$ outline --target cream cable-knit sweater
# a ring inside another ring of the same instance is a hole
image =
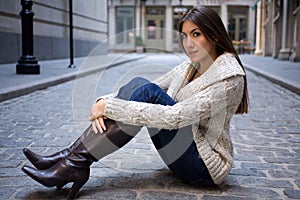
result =
[[[205,163],[215,184],[220,184],[229,173],[232,167],[233,161],[233,148],[229,132],[229,124],[232,117],[241,102],[244,86],[244,72],[234,56],[228,53],[224,53],[223,55],[219,56],[204,74],[187,84],[185,81],[185,76],[190,65],[190,61],[185,61],[166,74],[154,81],[170,95],[177,103],[173,106],[165,106],[161,105],[122,100],[117,98],[108,98],[104,114],[108,118],[128,124],[139,126],[144,126],[163,129],[176,129],[190,125],[192,125],[193,137],[201,157]]]

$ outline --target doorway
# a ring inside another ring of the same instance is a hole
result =
[[[244,41],[248,40],[248,7],[244,6],[229,6],[228,9],[228,31],[230,36],[232,40],[239,41],[243,40]]]
[[[145,47],[147,52],[157,52],[164,51],[165,49],[165,7],[156,7],[150,6],[152,7],[146,7],[145,23],[146,27],[145,34]]]

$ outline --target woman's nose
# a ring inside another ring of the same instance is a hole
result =
[[[190,38],[189,37],[185,39],[187,40],[184,42],[186,42],[186,46],[189,47],[193,47],[194,45],[194,41]]]

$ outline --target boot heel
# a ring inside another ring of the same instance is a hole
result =
[[[82,186],[87,182],[89,177],[85,178],[83,180],[75,181],[72,186],[71,190],[68,195],[67,198],[67,200],[71,200],[74,199],[75,196]]]
[[[59,184],[56,186],[57,190],[60,190],[69,182],[65,182],[67,183]]]

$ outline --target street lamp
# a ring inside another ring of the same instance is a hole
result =
[[[37,60],[36,59],[33,55],[33,18],[34,14],[31,9],[33,4],[31,0],[21,0],[22,10],[20,13],[21,18],[22,38],[22,55],[18,61],[18,63],[16,66],[16,73],[19,74],[40,74],[40,65],[39,65]]]
[[[70,35],[69,39],[70,55],[70,63],[68,67],[69,68],[76,68],[76,66],[74,64],[73,46],[73,11],[72,0],[69,0],[69,29]]]

